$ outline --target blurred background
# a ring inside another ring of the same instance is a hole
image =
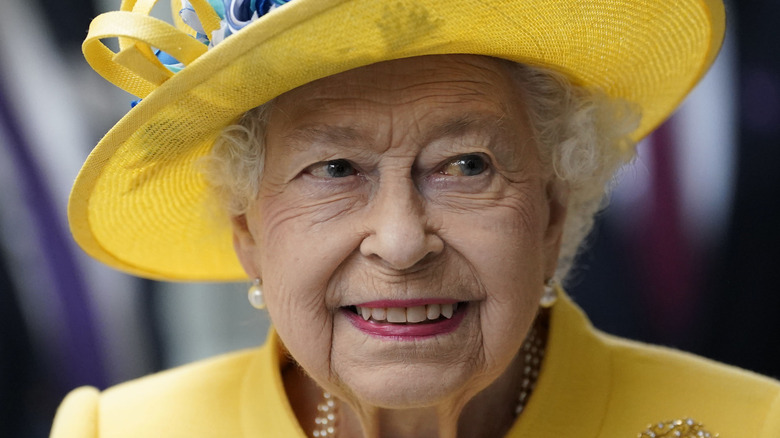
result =
[[[118,7],[118,0],[0,0],[0,437],[46,437],[57,406],[67,392],[81,385],[103,387],[218,353],[262,344],[268,324],[265,315],[252,309],[246,301],[246,284],[178,284],[153,282],[126,276],[90,260],[73,244],[66,222],[67,194],[81,164],[97,141],[130,107],[131,97],[102,79],[86,65],[79,50],[92,16]],[[780,33],[776,32],[780,3],[775,0],[729,1],[729,35],[716,65],[667,124],[640,145],[637,161],[620,174],[608,209],[601,215],[568,289],[599,328],[611,333],[682,349],[780,378],[780,259],[776,254],[780,244]]]

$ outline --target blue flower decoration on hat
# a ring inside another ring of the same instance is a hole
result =
[[[229,36],[237,32],[247,25],[275,9],[287,3],[292,0],[207,0],[222,21],[220,29],[214,32],[210,36],[206,34],[194,9],[188,0],[182,0],[182,8],[180,12],[183,21],[196,31],[196,38],[208,45],[212,48]]]
[[[194,30],[196,39],[212,48],[231,35],[237,32],[249,24],[273,10],[293,0],[207,0],[221,20],[221,27],[210,35],[207,35],[195,10],[189,0],[181,0],[182,7],[179,14],[183,22]],[[171,56],[161,51],[157,51],[156,54],[158,58],[167,68],[175,73],[181,70],[184,66]]]

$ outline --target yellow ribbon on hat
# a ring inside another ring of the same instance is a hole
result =
[[[220,18],[208,2],[207,0],[189,0],[189,1],[199,18],[203,28],[210,40],[213,32],[220,29],[222,25]],[[190,32],[192,29],[186,24],[178,13],[176,13],[181,4],[181,0],[171,0],[171,9],[173,12],[173,21],[177,28]],[[194,35],[195,31],[189,34]]]
[[[220,29],[222,24],[221,20],[207,0],[189,0],[189,1],[199,18],[202,26],[206,33],[210,39],[213,32]]]
[[[82,46],[83,53],[90,66],[102,76],[124,90],[142,99],[175,74],[162,64],[154,53],[154,49],[162,50],[186,66],[206,52],[209,48],[182,29],[148,15],[157,0],[123,0],[120,11],[107,12],[95,18],[90,26],[88,34]],[[210,34],[220,28],[220,18],[205,0],[190,0],[205,30]],[[102,39],[118,37],[120,49],[116,54],[104,44]]]

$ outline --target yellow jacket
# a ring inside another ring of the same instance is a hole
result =
[[[780,438],[780,382],[674,350],[623,340],[596,331],[583,314],[566,296],[553,307],[547,351],[537,385],[524,411],[506,436],[514,438],[635,438],[651,424],[689,418],[701,423],[706,430],[723,438]],[[287,401],[280,371],[284,361],[278,339],[273,334],[262,348],[218,357],[122,384],[100,393],[95,388],[81,388],[74,391],[64,400],[56,416],[52,432],[52,438],[197,437],[269,437],[302,438],[306,437]]]

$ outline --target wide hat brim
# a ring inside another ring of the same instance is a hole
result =
[[[208,153],[220,131],[250,109],[303,84],[350,69],[387,60],[434,54],[481,54],[562,71],[580,86],[599,88],[611,96],[635,103],[642,110],[642,121],[632,138],[641,139],[668,117],[714,61],[725,32],[724,5],[718,0],[499,0],[295,0],[245,27],[196,59],[149,94],[110,130],[89,156],[73,187],[68,212],[72,233],[82,248],[94,258],[121,270],[144,277],[169,280],[241,280],[247,278],[233,252],[230,222],[215,206],[199,168],[201,158]]]

